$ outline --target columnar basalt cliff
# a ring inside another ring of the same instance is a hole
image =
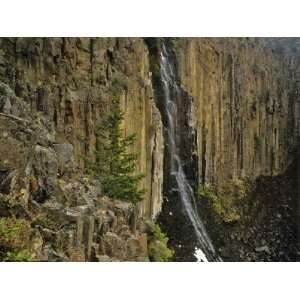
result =
[[[148,216],[155,216],[160,209],[161,202],[162,168],[162,159],[163,145],[160,115],[154,103],[149,67],[147,49],[142,39],[132,39],[102,38],[98,39],[86,38],[13,38],[1,40],[1,78],[30,109],[30,115],[42,114],[48,122],[54,135],[55,143],[69,143],[73,145],[76,167],[83,169],[83,158],[92,153],[97,144],[95,130],[97,123],[109,108],[110,102],[115,85],[121,86],[122,92],[122,105],[125,113],[124,124],[126,134],[135,133],[137,137],[136,149],[139,153],[139,170],[146,175],[143,185],[147,190],[144,202],[141,207],[141,214]]]
[[[194,114],[193,121],[197,130],[197,149],[199,160],[199,182],[217,183],[233,177],[268,175],[274,175],[284,171],[293,158],[288,153],[289,148],[295,145],[289,134],[295,129],[291,124],[298,114],[297,110],[293,106],[297,104],[290,98],[289,81],[284,64],[261,39],[241,39],[188,39],[179,41],[182,51],[178,51],[178,67],[182,85],[194,99]],[[293,110],[295,115],[290,114]]]
[[[224,184],[229,189],[234,190],[238,182],[251,181],[251,189],[255,189],[254,179],[264,175],[273,176],[284,173],[296,159],[299,135],[298,119],[299,115],[297,78],[299,62],[297,55],[297,48],[291,51],[291,45],[295,45],[295,41],[269,39],[247,38],[170,38],[165,40],[173,57],[173,67],[176,71],[177,83],[181,90],[181,111],[184,115],[179,118],[181,125],[182,142],[180,149],[186,156],[183,160],[196,195],[199,190],[211,185],[221,195]],[[261,244],[271,243],[270,237],[254,237],[260,229],[264,233],[269,230],[262,229],[268,219],[267,212],[261,213],[265,216],[254,226],[255,216],[250,215],[249,206],[256,202],[256,196],[251,196],[255,198],[246,200],[242,203],[228,203],[228,199],[215,199],[214,209],[223,215],[220,222],[210,222],[218,218],[205,209],[205,200],[198,204],[200,213],[206,224],[209,227],[219,251],[230,260],[281,260],[295,260],[296,250],[290,256],[278,257],[273,253],[264,258],[255,256],[255,249],[260,249]],[[188,254],[199,245],[193,243],[191,236],[193,230],[183,229],[180,209],[174,198],[171,203],[164,203],[161,223],[170,236],[175,237],[175,241],[171,239],[179,260],[192,259]],[[296,229],[295,202],[298,197],[288,195],[293,185],[282,179],[281,188],[283,195],[279,195],[270,206],[283,205],[289,206],[292,212],[283,214],[291,217],[289,224],[290,239],[283,242],[283,235],[277,238],[277,243],[294,245],[297,235]],[[252,249],[243,249],[243,244],[237,241],[237,249],[232,250],[235,254],[231,255],[228,245],[232,244],[244,234],[249,223],[242,228],[239,227],[247,217],[252,218],[253,232],[244,244],[252,243]],[[152,70],[155,75],[162,40],[147,40],[152,58]],[[157,73],[154,82],[159,108],[163,98],[163,88]],[[165,194],[167,198],[172,184],[165,182]],[[272,210],[269,220],[276,215],[281,216],[277,208]],[[197,163],[190,165],[191,157],[197,157]],[[235,236],[231,231],[235,226],[240,235]],[[296,172],[290,172],[288,178],[298,176]],[[269,224],[270,234],[276,230]],[[178,215],[176,217],[168,217],[169,213]],[[277,249],[273,252],[284,252],[283,249]],[[253,251],[253,256],[244,254]],[[197,182],[191,178],[196,174]],[[260,214],[257,210],[250,214]],[[160,108],[163,116],[164,109]],[[278,180],[273,179],[278,185]]]
[[[148,260],[149,226],[147,219],[158,220],[170,238],[170,245],[175,251],[175,260],[195,260],[194,251],[201,246],[191,220],[206,228],[218,255],[225,260],[295,260],[297,255],[294,245],[296,238],[297,181],[300,174],[295,165],[299,147],[300,114],[299,95],[300,47],[297,39],[238,38],[0,38],[0,219],[9,218],[25,219],[31,227],[26,245],[35,260],[89,260],[100,261],[123,260]],[[86,174],[86,157],[93,161],[100,142],[97,136],[98,125],[111,109],[112,98],[117,88],[125,118],[122,125],[126,136],[133,133],[137,136],[133,151],[138,153],[138,171],[145,174],[140,186],[146,190],[143,201],[136,208],[121,201],[113,201],[103,195],[99,182]],[[214,206],[210,202],[207,191],[198,196],[198,190],[208,186],[221,194],[224,185],[233,182],[229,189],[236,188],[238,182],[251,181],[251,192],[247,190],[248,200],[237,204],[212,197]],[[183,176],[193,208],[189,213],[180,198],[178,175]],[[163,78],[162,46],[172,68],[171,78]],[[168,121],[167,101],[176,103],[176,116],[172,114],[172,122]],[[168,133],[170,122],[175,126],[174,139],[176,146],[171,149]],[[278,188],[278,198],[273,192],[273,185]],[[171,170],[171,163],[179,164]],[[0,236],[0,258],[2,253]],[[167,90],[163,84],[168,81]]]
[[[133,212],[131,206],[110,204],[106,205],[98,183],[86,182],[89,178],[85,174],[85,158],[95,159],[94,153],[98,142],[96,134],[98,123],[110,109],[110,105],[114,89],[120,90],[121,105],[124,112],[124,131],[126,135],[136,134],[135,150],[138,154],[138,164],[137,169],[145,175],[141,184],[146,190],[144,200],[139,206],[139,217],[154,218],[160,210],[162,199],[162,187],[163,141],[160,114],[155,106],[150,75],[147,48],[142,39],[94,38],[2,38],[0,42],[0,68],[1,90],[0,110],[1,132],[0,162],[1,178],[1,202],[6,203],[8,209],[0,211],[2,216],[15,217],[13,197],[31,223],[42,214],[44,222],[54,213],[55,230],[45,226],[33,230],[40,238],[39,253],[35,255],[37,259],[54,260],[72,260],[72,254],[66,255],[66,249],[85,254],[79,258],[90,260],[93,247],[95,260],[111,259],[124,260],[147,259],[147,242],[131,222]],[[60,241],[65,239],[65,235],[72,236],[68,239],[70,246],[59,247]]]

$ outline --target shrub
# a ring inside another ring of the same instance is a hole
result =
[[[216,213],[221,217],[224,222],[229,223],[236,221],[240,219],[239,205],[249,192],[250,184],[248,180],[231,180],[221,185],[217,188],[207,185],[200,188],[198,194],[200,198],[204,198],[208,200],[211,206]]]
[[[168,237],[162,231],[159,225],[157,224],[151,224],[150,240],[148,246],[148,251],[149,257],[151,261],[159,262],[163,262],[170,261],[170,260],[174,255],[174,251],[169,248],[167,244],[168,242]]]
[[[30,223],[24,219],[8,218],[1,218],[0,221],[0,246],[4,248],[11,249],[20,249],[24,248],[27,244],[29,240],[31,230],[30,225]]]
[[[6,255],[4,259],[5,261],[14,262],[31,262],[32,260],[32,258],[30,254],[27,250],[23,250],[19,251],[15,251],[11,252],[10,251],[6,253]]]
[[[30,237],[31,231],[30,223],[24,219],[17,219],[13,217],[11,218],[0,218],[0,255],[2,260],[9,261],[30,261],[31,257],[29,253],[26,249],[28,245]]]
[[[221,216],[223,215],[223,209],[221,201],[218,196],[216,191],[212,186],[206,185],[199,189],[198,194],[199,198],[204,198],[208,200],[209,202],[209,203],[217,214]]]

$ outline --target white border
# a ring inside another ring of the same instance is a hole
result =
[[[255,0],[250,1],[236,0],[203,1],[199,0],[84,0],[10,0],[1,2],[0,35],[5,36],[299,36],[300,31],[299,20],[299,1]],[[244,299],[294,299],[298,297],[299,273],[299,263],[256,263],[252,264],[224,263],[193,264],[183,263],[148,264],[138,263],[103,263],[99,264],[87,263],[32,263],[0,263],[0,287],[1,299],[52,299],[137,299],[141,300],[172,299]]]
[[[299,280],[298,276],[299,264],[279,263],[2,263],[0,275],[1,293],[1,299],[41,299],[45,300],[62,299],[128,299],[132,300],[177,299],[237,299],[241,300],[266,299],[297,299]]]
[[[0,35],[5,36],[295,36],[299,35],[299,1],[287,0],[247,0],[179,0],[81,0],[9,0],[1,2]]]

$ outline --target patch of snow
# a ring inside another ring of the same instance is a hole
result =
[[[196,256],[197,260],[197,262],[208,262],[208,261],[205,255],[201,249],[200,248],[196,248],[195,250],[195,254],[194,255]]]

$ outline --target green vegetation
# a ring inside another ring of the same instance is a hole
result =
[[[6,261],[32,261],[31,257],[26,247],[28,246],[31,230],[30,223],[24,219],[8,218],[0,218],[0,259]]]
[[[5,259],[5,261],[14,262],[31,262],[32,260],[32,258],[28,250],[23,250],[19,251],[7,252]]]
[[[139,188],[140,182],[144,175],[137,172],[136,168],[138,155],[130,151],[134,144],[136,138],[134,134],[124,137],[124,133],[121,127],[123,120],[123,113],[121,112],[120,105],[119,94],[123,87],[119,81],[113,81],[113,95],[109,113],[108,114],[97,128],[97,150],[95,151],[96,161],[87,160],[87,169],[93,176],[98,177],[102,184],[104,194],[111,198],[126,201],[135,204],[143,200],[143,196],[146,190]]]
[[[248,180],[232,180],[220,185],[218,189],[212,186],[206,185],[200,188],[198,193],[199,199],[204,198],[208,200],[210,205],[217,214],[221,217],[223,221],[227,223],[231,223],[239,220],[240,218],[239,205],[247,195],[249,191],[250,186]]]
[[[56,220],[51,216],[44,213],[39,213],[33,220],[32,225],[35,226],[41,226],[41,227],[56,231],[60,228],[59,227],[58,220]]]
[[[169,248],[168,247],[167,242],[168,244],[168,238],[162,231],[159,225],[151,223],[150,227],[151,227],[150,237],[148,245],[148,249],[149,257],[151,261],[159,262],[163,262],[170,261],[174,255],[174,251]]]

